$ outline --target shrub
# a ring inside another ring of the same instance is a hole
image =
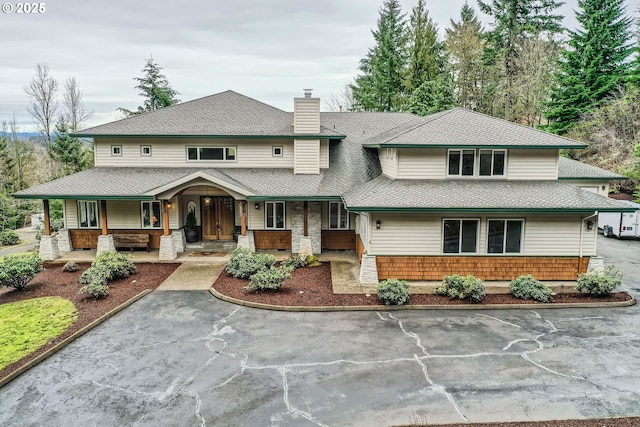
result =
[[[614,266],[609,266],[603,271],[594,271],[581,274],[578,277],[576,290],[580,292],[584,290],[593,295],[603,296],[608,295],[617,287],[621,284],[623,275],[622,271],[618,270],[614,270]]]
[[[247,279],[262,270],[272,267],[275,262],[275,256],[268,254],[253,254],[246,248],[238,248],[233,251],[226,269],[228,273],[237,278]]]
[[[6,230],[1,233],[0,234],[0,245],[7,246],[15,245],[19,243],[20,239],[18,235],[15,231],[11,230]]]
[[[531,275],[521,275],[510,282],[510,291],[513,296],[520,299],[531,299],[542,302],[548,302],[551,295],[551,289],[541,282],[537,280]]]
[[[52,234],[58,231],[63,228],[64,228],[64,220],[61,218],[51,218],[50,222],[51,226],[51,232]],[[40,241],[42,236],[44,235],[44,225],[42,225],[37,228],[36,232],[35,237],[37,241]]]
[[[257,290],[279,290],[285,280],[291,277],[292,268],[287,266],[273,267],[272,265],[270,268],[259,271],[251,276],[249,284],[244,288],[246,292],[251,292]]]
[[[481,280],[471,275],[465,276],[453,275],[451,276],[444,276],[442,283],[442,286],[436,288],[435,293],[446,295],[454,299],[467,299],[474,302],[479,302],[483,300],[485,296],[484,285]]]
[[[110,279],[110,273],[109,269],[104,266],[91,266],[80,275],[78,282],[81,284],[87,285],[92,283],[97,284],[106,285]]]
[[[305,267],[307,264],[306,258],[304,258],[298,255],[292,253],[286,260],[281,263],[281,266],[284,266],[291,267],[292,271],[298,268]]]
[[[305,260],[306,262],[306,266],[310,267],[314,267],[322,265],[322,263],[317,257],[313,255],[308,255]]]
[[[409,284],[405,281],[397,279],[387,279],[377,284],[377,297],[387,305],[403,305],[409,298]]]
[[[106,284],[102,284],[98,282],[91,282],[81,288],[78,292],[88,297],[97,299],[107,297],[109,288]]]
[[[133,262],[133,258],[129,255],[119,253],[115,251],[103,251],[92,263],[92,267],[97,267],[106,269],[108,272],[108,280],[115,280],[128,277],[137,272],[137,268]]]
[[[62,271],[65,272],[76,272],[80,269],[79,268],[76,262],[72,261],[68,261],[62,268]]]
[[[36,253],[26,253],[28,254],[10,255],[5,256],[0,262],[0,287],[3,286],[14,288],[20,290],[24,289],[29,282],[35,277],[37,273],[43,270],[43,261]]]

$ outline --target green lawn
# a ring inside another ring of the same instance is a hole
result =
[[[33,352],[65,331],[68,327],[74,323],[78,316],[78,312],[74,304],[69,300],[59,297],[42,297],[0,305],[0,370],[12,363]]]

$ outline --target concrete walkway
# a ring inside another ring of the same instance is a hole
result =
[[[226,262],[212,262],[208,263],[185,263],[179,266],[156,290],[208,290],[226,266]]]

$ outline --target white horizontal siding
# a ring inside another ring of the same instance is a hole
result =
[[[524,219],[524,235],[522,253],[516,255],[533,256],[580,256],[580,231],[582,226],[583,236],[582,256],[595,255],[596,230],[587,231],[578,215],[548,216],[510,216],[499,215],[483,216],[471,214],[440,216],[420,214],[371,213],[371,220],[369,254],[374,255],[442,255],[442,219],[454,219],[467,218],[480,219],[480,228],[477,255],[487,255],[487,220],[492,219]],[[377,220],[381,220],[381,230],[376,230],[375,224]]]
[[[95,138],[95,166],[149,167],[201,167],[234,168],[242,167],[253,168],[293,168],[294,150],[293,140],[281,139],[266,139],[254,140],[248,139],[180,138]],[[186,146],[233,146],[237,148],[236,161],[187,161]],[[152,145],[152,156],[140,156],[140,145]],[[118,145],[122,147],[122,156],[111,156],[111,145]],[[273,156],[272,148],[275,146],[283,147],[283,156]]]
[[[329,168],[329,141],[327,140],[321,140],[320,143],[320,168],[324,169]]]
[[[65,228],[78,228],[78,217],[77,200],[64,200],[64,208]]]
[[[320,140],[294,140],[294,174],[319,174],[320,168]]]
[[[412,148],[400,148],[397,154],[397,166],[398,170],[397,177],[400,179],[446,179],[447,155],[447,150],[443,148],[434,149]]]
[[[141,229],[141,208],[140,201],[131,201],[109,200],[107,202],[107,211],[108,227],[112,229]]]
[[[558,159],[559,153],[557,149],[509,149],[507,156],[507,179],[512,180],[555,180],[558,176]]]
[[[260,230],[264,229],[265,221],[265,211],[264,202],[248,202],[248,227],[251,229]],[[256,204],[258,203],[259,209],[255,209]]]
[[[609,188],[609,184],[610,183],[596,180],[592,181],[588,180],[572,180],[568,179],[566,180],[562,180],[563,182],[574,185],[578,187],[586,190],[603,196],[608,198]]]
[[[299,133],[318,134],[320,130],[320,98],[294,98],[294,133]]]
[[[377,150],[380,163],[382,169],[382,173],[390,178],[394,179],[398,178],[398,162],[397,149],[393,148],[381,148]]]

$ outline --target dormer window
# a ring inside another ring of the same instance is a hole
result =
[[[451,149],[448,153],[448,176],[455,176],[471,177],[478,176],[485,177],[496,176],[505,176],[506,150],[501,150],[481,149],[477,150],[473,149]]]

